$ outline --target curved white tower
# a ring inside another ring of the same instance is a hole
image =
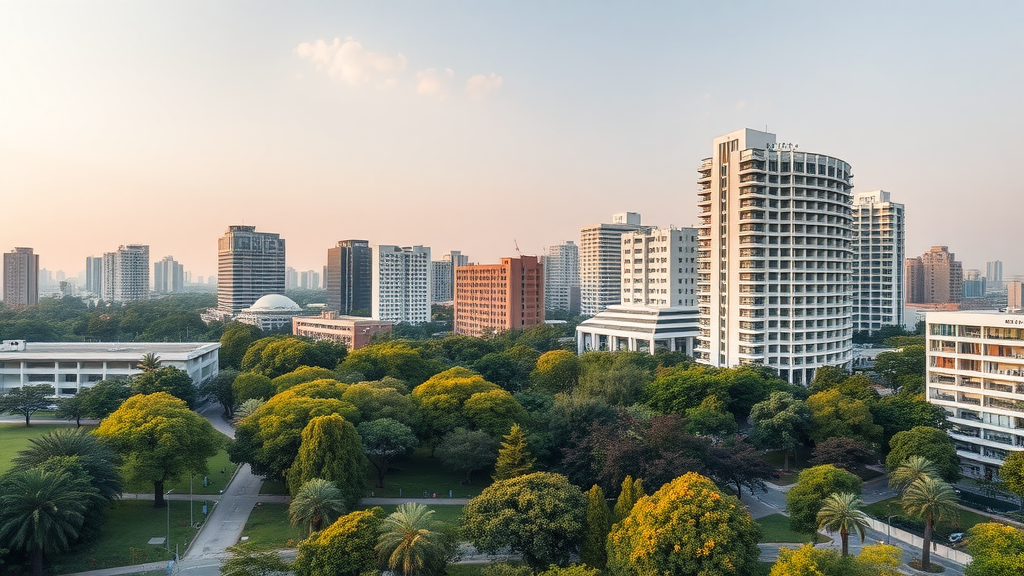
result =
[[[830,156],[800,151],[796,145],[777,143],[774,134],[746,129],[715,138],[713,157],[704,159],[699,170],[698,294],[701,328],[695,355],[699,361],[715,366],[763,364],[777,369],[781,377],[797,384],[809,385],[816,368],[829,365],[849,367],[852,358],[851,195],[851,169],[848,163]]]

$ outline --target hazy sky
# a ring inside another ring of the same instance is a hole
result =
[[[933,244],[948,244],[967,268],[983,268],[986,259],[1003,259],[1006,274],[1024,273],[1020,244],[1024,185],[1016,170],[1024,157],[1024,49],[1019,43],[1024,2],[702,2],[484,1],[393,2],[1,2],[0,14],[0,251],[31,245],[41,256],[41,266],[75,275],[86,259],[130,242],[150,244],[152,261],[171,253],[197,276],[216,272],[216,240],[231,223],[251,224],[286,238],[289,267],[320,270],[328,248],[341,238],[364,238],[374,243],[430,245],[437,256],[453,248],[483,262],[514,254],[515,239],[524,253],[541,253],[547,245],[578,238],[580,227],[628,210],[640,212],[648,225],[695,225],[696,170],[715,136],[745,127],[768,130],[808,151],[838,156],[853,165],[855,190],[887,189],[908,208],[908,255],[920,254]]]

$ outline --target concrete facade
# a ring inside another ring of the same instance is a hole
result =
[[[127,302],[148,299],[150,292],[150,278],[149,245],[121,245],[116,252],[105,253],[102,262],[103,268],[102,295],[103,299],[109,302]]]
[[[549,311],[562,311],[576,314],[580,313],[580,266],[579,247],[571,240],[558,245],[550,246],[547,253],[542,259],[542,263],[544,271],[544,295],[545,309]]]
[[[580,268],[580,297],[581,315],[595,315],[609,306],[620,303],[621,291],[621,237],[623,233],[636,230],[641,227],[641,217],[639,213],[627,212],[613,215],[613,223],[589,225],[581,229],[579,252]]]
[[[714,366],[761,364],[777,369],[781,377],[795,384],[809,384],[820,366],[850,366],[852,360],[851,235],[851,165],[835,157],[800,151],[797,145],[776,143],[776,134],[744,129],[713,139],[713,157],[704,159],[698,171],[698,204],[700,215],[698,261],[698,298],[702,327],[695,356],[698,361]]]
[[[927,316],[927,400],[946,409],[950,436],[954,439],[963,472],[970,476],[995,477],[1004,458],[1011,452],[1024,450],[1024,315],[993,312],[929,312]]]
[[[621,300],[622,305],[663,307],[697,307],[696,289],[697,269],[697,228],[672,228],[666,229],[653,228],[622,233]]]
[[[890,193],[882,190],[853,193],[853,258],[852,263],[853,301],[853,329],[871,334],[886,326],[902,326],[904,322],[905,250],[905,237],[906,231],[905,208],[903,204],[892,202]]]
[[[907,304],[959,304],[962,299],[963,270],[960,262],[955,259],[955,254],[950,252],[947,246],[934,246],[922,256],[906,259]]]
[[[391,245],[377,245],[372,248],[372,318],[379,321],[396,322],[405,322],[415,324],[429,322],[431,318],[431,252],[429,247],[420,246],[402,247]]]
[[[16,247],[10,252],[3,255],[3,303],[9,307],[22,307],[37,304],[39,295],[39,256],[34,253],[32,248],[26,247]]]
[[[285,292],[285,240],[280,238],[279,233],[255,232],[255,226],[232,225],[218,241],[218,269],[217,284],[218,310],[228,314],[235,314],[250,306],[263,296],[270,294],[279,294]]]
[[[543,269],[537,256],[522,256],[517,258],[503,258],[500,264],[460,266],[456,270],[454,309],[454,333],[480,337],[514,329],[524,329],[544,323]]]
[[[356,350],[368,345],[375,334],[390,332],[393,325],[389,322],[383,322],[361,317],[339,315],[333,311],[325,311],[319,317],[297,316],[292,319],[292,335],[307,337],[317,340],[326,340],[343,344],[350,350]]]
[[[699,333],[699,313],[696,307],[662,307],[613,305],[592,318],[583,321],[576,329],[578,354],[593,350],[616,351],[640,351],[652,354],[661,349],[693,355],[693,345]]]
[[[185,275],[183,266],[174,259],[173,256],[167,256],[160,261],[155,263],[153,267],[154,292],[161,294],[175,294],[183,291],[185,282]]]

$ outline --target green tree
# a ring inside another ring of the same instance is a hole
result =
[[[977,524],[967,531],[967,551],[974,559],[964,570],[964,576],[1018,576],[1024,573],[1024,531],[999,523],[990,522]]]
[[[257,372],[273,378],[293,371],[302,366],[319,367],[330,369],[336,368],[340,360],[346,356],[346,350],[343,346],[324,341],[313,344],[291,336],[273,336],[257,340],[251,344],[242,360],[241,368],[243,372]]]
[[[916,481],[907,488],[902,497],[902,505],[905,512],[914,517],[924,520],[925,524],[921,560],[921,566],[924,571],[930,571],[930,554],[932,531],[936,522],[946,520],[956,521],[959,517],[959,510],[956,504],[957,498],[955,491],[950,485],[937,478],[924,478]]]
[[[819,529],[825,529],[831,532],[839,531],[842,544],[842,556],[848,556],[848,543],[851,530],[856,532],[863,543],[865,536],[865,529],[868,525],[868,516],[859,508],[863,507],[863,502],[857,495],[850,493],[833,493],[825,498],[816,517]]]
[[[159,356],[152,352],[146,352],[141,358],[136,367],[144,372],[150,372],[158,369],[162,366],[162,362]]]
[[[272,379],[265,375],[253,372],[245,372],[238,374],[231,384],[231,392],[234,399],[235,403],[239,404],[251,399],[259,399],[268,400],[274,396],[278,391],[272,383]]]
[[[0,396],[0,413],[7,412],[23,415],[25,419],[25,426],[29,428],[31,415],[40,410],[46,409],[53,401],[50,397],[55,393],[52,385],[40,384],[42,385],[27,385],[16,388],[9,389],[6,394]]]
[[[78,478],[67,472],[35,468],[16,470],[4,476],[0,482],[0,541],[13,550],[26,552],[30,555],[34,576],[42,576],[44,555],[62,552],[77,538],[89,501],[96,492],[84,478]]]
[[[421,437],[435,442],[458,427],[472,428],[464,409],[465,403],[475,394],[501,390],[497,385],[486,381],[480,376],[465,368],[456,367],[435,375],[412,390],[412,399],[419,408],[422,424]]]
[[[1024,506],[1024,451],[1014,451],[1005,457],[1002,465],[999,470],[999,475],[1003,479],[1008,490],[1018,496],[1021,500],[1022,506]]]
[[[532,388],[550,393],[566,393],[572,390],[577,384],[581,369],[579,357],[574,353],[563,350],[552,350],[541,355],[530,377]]]
[[[486,488],[466,505],[463,513],[464,535],[478,550],[492,554],[504,549],[522,554],[524,561],[536,571],[555,563],[564,564],[575,550],[582,535],[587,500],[582,492],[563,476],[551,473],[536,472],[531,474],[497,482]]]
[[[617,523],[627,517],[638,500],[645,496],[641,478],[634,479],[628,474],[624,479],[621,486],[620,492],[615,504],[613,512],[613,522]]]
[[[824,465],[808,468],[800,472],[797,483],[786,493],[787,509],[790,515],[790,526],[793,531],[810,534],[815,533],[819,526],[817,516],[825,500],[832,493],[848,493],[860,495],[862,480],[853,474],[830,465]]]
[[[612,525],[612,515],[602,489],[595,484],[587,493],[588,503],[583,536],[580,546],[580,559],[584,564],[597,569],[603,570],[607,563],[606,541]]]
[[[919,480],[939,477],[937,467],[929,460],[921,456],[910,456],[892,471],[889,475],[889,487],[902,494],[910,485]]]
[[[292,565],[282,559],[278,551],[259,552],[248,548],[235,546],[230,548],[231,556],[223,563],[219,569],[221,576],[284,576],[292,571]]]
[[[327,379],[336,379],[337,375],[333,370],[323,367],[301,366],[294,370],[285,374],[275,377],[271,381],[271,389],[274,390],[264,397],[268,399],[275,393],[283,392],[297,385],[318,380]]]
[[[240,373],[236,370],[228,368],[229,369],[221,369],[216,376],[201,383],[197,391],[197,396],[201,399],[206,400],[215,401],[221,404],[223,408],[225,417],[232,418],[236,403],[232,389],[232,385],[235,379]]]
[[[35,468],[54,458],[75,458],[78,463],[90,477],[90,485],[96,489],[102,498],[112,501],[120,496],[123,488],[123,481],[117,467],[120,462],[118,454],[99,437],[85,430],[80,429],[58,428],[43,436],[30,439],[30,446],[20,451],[13,461],[19,470]]]
[[[196,393],[196,388],[187,372],[175,367],[153,368],[133,378],[131,382],[131,391],[133,395],[148,394],[159,392],[165,392],[184,401],[191,408],[195,407]]]
[[[362,421],[370,421],[385,418],[394,420],[411,427],[418,425],[418,415],[415,405],[410,397],[395,388],[389,387],[387,382],[362,382],[350,386],[343,392],[342,399],[352,404],[359,411]]]
[[[377,569],[379,561],[374,548],[379,538],[382,512],[379,507],[374,509],[355,511],[343,516],[326,528],[315,533],[299,544],[299,553],[293,566],[297,576],[361,576]]]
[[[837,387],[850,377],[850,372],[839,366],[823,366],[815,370],[815,374],[809,389],[812,394]]]
[[[526,436],[519,424],[512,424],[509,434],[505,435],[500,447],[495,467],[494,480],[505,480],[515,477],[525,475],[532,472],[536,459],[532,456],[527,443]]]
[[[321,478],[335,483],[342,494],[349,509],[353,509],[365,491],[365,479],[367,471],[367,461],[362,448],[362,442],[354,426],[339,415],[334,414],[312,418],[301,433],[301,442],[298,454],[287,474],[288,483],[292,494],[296,494],[302,485],[314,478]]]
[[[812,465],[832,464],[837,467],[852,472],[870,463],[877,461],[877,457],[874,451],[864,442],[850,438],[836,437],[838,438],[829,438],[817,443],[812,456],[808,463]]]
[[[947,428],[945,409],[939,405],[928,403],[923,394],[915,395],[903,392],[883,397],[870,407],[876,424],[882,426],[882,434],[881,445],[884,452],[888,451],[891,438],[897,433],[909,430],[917,426],[925,426],[943,429]]]
[[[458,428],[445,436],[437,446],[437,455],[446,467],[455,470],[466,471],[466,477],[464,481],[467,485],[471,484],[472,473],[490,466],[495,460],[495,456],[498,446],[498,441],[485,432],[468,430],[464,428]]]
[[[874,370],[883,380],[886,384],[895,389],[900,377],[908,375],[924,375],[926,364],[926,354],[924,345],[907,345],[900,350],[889,352],[881,352],[876,357]]]
[[[518,421],[526,420],[527,414],[525,410],[508,391],[499,389],[476,393],[469,397],[463,405],[463,412],[467,422],[472,428],[484,431],[491,435],[496,437],[502,434]]]
[[[165,392],[158,392],[153,394],[132,396],[102,422],[95,432],[120,454],[124,461],[122,471],[128,482],[143,481],[153,482],[154,491],[154,507],[161,508],[166,506],[163,496],[165,482],[178,480],[184,472],[190,472],[200,476],[207,474],[207,459],[215,455],[223,444],[223,438],[205,418],[189,410],[185,402]]]
[[[901,465],[911,456],[922,456],[934,464],[939,477],[948,482],[956,482],[960,477],[960,461],[957,455],[954,442],[948,434],[940,429],[922,426],[917,426],[908,431],[900,432],[894,435],[890,442],[890,451],[886,458],[886,469],[891,472]]]
[[[434,524],[432,518],[434,511],[419,503],[406,503],[398,506],[397,510],[384,519],[381,524],[381,532],[375,549],[383,563],[393,571],[400,571],[403,576],[415,576],[419,574],[433,574],[439,568],[443,568],[443,551],[439,543],[441,535],[431,530]]]
[[[796,399],[789,392],[773,392],[766,401],[755,404],[751,409],[750,421],[753,426],[751,438],[755,446],[762,449],[781,450],[785,453],[784,466],[785,470],[789,471],[789,454],[801,443],[809,428],[810,414],[804,402]]]
[[[693,434],[720,438],[734,435],[739,428],[733,415],[727,411],[727,406],[718,396],[710,395],[703,400],[699,406],[686,410],[687,431]]]
[[[769,576],[900,576],[901,572],[896,569],[901,563],[901,551],[898,547],[881,544],[864,546],[859,556],[842,556],[831,550],[815,548],[811,543],[794,550],[785,547],[781,548],[778,559],[772,566]]]
[[[684,414],[688,410],[696,408],[709,396],[715,396],[724,403],[729,401],[728,369],[718,369],[705,366],[691,365],[662,370],[647,389],[648,404],[658,412]]]
[[[439,361],[427,359],[406,343],[398,342],[386,342],[365,347],[351,352],[337,368],[339,374],[360,374],[366,380],[379,380],[387,376],[396,378],[412,386],[420,384],[441,371],[442,366]]]
[[[376,487],[384,489],[384,478],[389,469],[390,464],[397,458],[407,454],[413,450],[419,442],[411,428],[396,420],[389,418],[381,418],[374,420],[360,423],[357,427],[357,431],[361,439],[364,452],[377,473]]]
[[[82,398],[84,412],[91,418],[100,419],[105,418],[120,407],[131,395],[130,381],[120,378],[112,378],[101,381],[90,387],[80,390],[76,396]]]
[[[320,478],[313,478],[306,482],[299,488],[289,506],[289,519],[292,526],[301,526],[308,529],[308,535],[316,532],[326,525],[330,525],[345,513],[346,509],[345,497],[334,482]]]
[[[58,409],[55,413],[55,417],[71,421],[75,421],[77,427],[81,427],[81,419],[87,415],[84,405],[84,399],[77,395],[65,398],[61,398],[57,400]]]
[[[839,389],[834,388],[811,395],[806,401],[810,416],[809,438],[815,442],[819,442],[832,438],[844,437],[857,439],[870,444],[880,442],[882,431],[881,427],[875,424],[869,407],[864,401],[848,397],[842,394]]]
[[[539,572],[537,576],[597,576],[601,573],[599,569],[590,567],[582,564],[572,564],[566,567],[560,567],[556,565],[552,565],[546,570]]]
[[[613,526],[607,542],[608,572],[614,576],[651,576],[663,574],[690,574],[708,576],[742,574],[752,574],[758,565],[760,528],[734,497],[722,493],[710,479],[690,471],[668,483],[652,495],[641,498],[626,518]]]

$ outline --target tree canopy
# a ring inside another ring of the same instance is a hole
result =
[[[826,498],[831,494],[840,493],[860,494],[862,482],[859,477],[830,465],[823,465],[807,468],[800,472],[797,483],[786,493],[787,509],[790,515],[790,528],[797,532],[813,534],[819,527],[817,517]]]
[[[960,462],[956,452],[954,441],[947,433],[940,429],[924,426],[917,426],[908,431],[900,432],[894,435],[890,442],[890,451],[886,458],[886,469],[892,472],[911,456],[921,456],[932,462],[938,471],[940,478],[948,482],[956,482],[960,477]]]

